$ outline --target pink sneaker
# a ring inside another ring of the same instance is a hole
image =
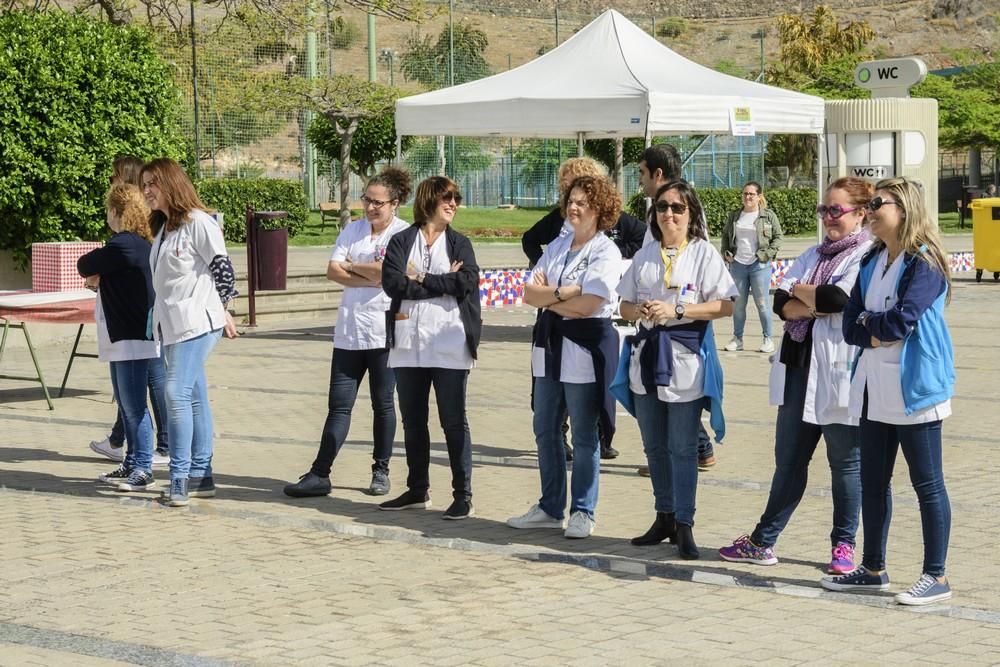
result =
[[[831,561],[827,569],[828,574],[845,574],[855,570],[854,559],[854,547],[846,543],[838,543],[832,550]]]

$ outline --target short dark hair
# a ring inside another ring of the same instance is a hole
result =
[[[658,243],[662,243],[662,232],[656,220],[655,204],[664,193],[670,190],[676,190],[687,206],[690,219],[688,230],[688,240],[699,238],[707,241],[707,233],[705,227],[703,207],[693,187],[686,181],[679,179],[674,179],[660,187],[653,198],[652,217],[649,229],[653,237]]]
[[[432,176],[419,183],[414,197],[413,210],[414,225],[423,226],[432,216],[437,208],[441,196],[448,192],[460,193],[457,183],[445,176]]]
[[[682,164],[679,153],[672,144],[656,144],[645,149],[640,160],[645,163],[647,169],[652,175],[658,168],[662,171],[664,180],[674,180],[682,178]]]

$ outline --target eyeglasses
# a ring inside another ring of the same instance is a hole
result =
[[[845,208],[839,205],[834,205],[828,206],[824,204],[821,204],[816,207],[817,214],[821,217],[829,217],[835,220],[839,219],[848,213],[855,211],[862,207]]]
[[[892,205],[899,206],[899,202],[885,199],[880,196],[877,196],[872,199],[865,207],[868,211],[875,212],[885,205]]]
[[[457,205],[460,205],[462,201],[462,197],[459,193],[450,191],[443,193],[440,197],[440,201],[445,203],[449,203],[453,202]]]
[[[371,198],[366,195],[361,196],[361,200],[364,206],[370,206],[377,210],[382,208],[386,204],[390,202],[391,200],[384,201]]]
[[[665,213],[669,210],[675,215],[682,215],[688,210],[688,206],[678,202],[670,203],[663,201],[657,201],[655,205],[655,210],[659,213]]]

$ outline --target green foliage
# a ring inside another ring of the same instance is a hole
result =
[[[331,21],[330,30],[330,36],[331,48],[339,50],[346,50],[351,48],[361,37],[361,30],[357,24],[352,21],[338,17]]]
[[[434,42],[430,35],[413,34],[408,38],[405,50],[401,57],[401,70],[407,81],[417,81],[432,88],[439,88],[449,85],[450,48],[449,30],[447,25]],[[483,55],[488,45],[488,38],[485,32],[471,24],[461,21],[454,25],[454,84],[459,84],[489,76],[492,73]]]
[[[454,163],[451,173],[464,173],[484,170],[489,167],[492,162],[492,158],[482,150],[482,143],[476,139],[461,137],[453,137],[454,145],[453,151]],[[435,138],[429,138],[413,143],[405,155],[404,162],[408,169],[414,172],[423,172],[430,168],[434,169],[438,163],[438,152]],[[447,138],[446,140],[446,156],[447,154]]]
[[[514,161],[521,165],[519,176],[520,181],[527,183],[550,183],[555,184],[560,163],[558,147],[555,140],[529,139],[522,141],[514,151]],[[575,154],[575,146],[572,151],[564,149],[561,156],[565,159]],[[558,192],[553,192],[554,197],[558,197]]]
[[[747,78],[747,72],[745,68],[733,60],[729,59],[723,59],[716,62],[713,69],[722,73],[740,78]]]
[[[308,212],[304,191],[301,182],[275,179],[211,179],[200,180],[196,185],[202,201],[208,206],[223,213],[225,237],[229,243],[246,243],[245,213],[248,205],[257,211],[288,211],[288,218],[269,228],[288,227],[290,237],[294,236],[307,220]]]
[[[182,145],[176,133],[177,96],[171,69],[158,57],[148,33],[141,29],[116,27],[82,16],[54,12],[14,12],[0,16],[0,231],[0,248],[12,250],[19,262],[25,261],[31,242],[102,238],[105,226],[103,199],[114,158],[122,153],[148,158],[160,156],[180,157]]]
[[[393,159],[395,155],[395,147],[396,133],[393,113],[387,113],[377,117],[360,120],[352,140],[350,168],[353,172],[363,176],[371,176],[374,172],[376,163]],[[341,134],[337,132],[330,120],[324,116],[316,116],[310,125],[307,132],[309,140],[327,161],[339,162],[342,142]],[[402,151],[407,151],[413,143],[414,137],[406,136],[402,138]]]
[[[610,139],[585,140],[584,150],[586,154],[604,165],[609,173],[613,172],[615,164],[615,141]],[[636,164],[641,157],[645,147],[644,140],[640,138],[626,138],[623,142],[623,165]]]
[[[771,79],[782,85],[799,89],[810,79],[815,77],[822,66],[837,59],[859,53],[876,36],[872,27],[866,21],[851,21],[841,26],[832,9],[826,5],[818,5],[810,17],[794,13],[787,13],[780,16],[777,21],[780,41],[781,65],[770,73]]]
[[[939,146],[948,149],[962,149],[1000,146],[1000,126],[996,120],[1000,114],[1000,64],[977,66],[949,79],[931,74],[920,84],[912,89],[913,96],[936,98],[939,103]]]
[[[772,188],[765,192],[769,208],[777,214],[785,234],[793,235],[814,230],[817,223],[815,210],[817,203],[816,190],[807,188]],[[712,238],[717,238],[721,234],[723,225],[731,212],[741,207],[741,188],[715,188],[696,190],[704,209]],[[626,209],[635,216],[645,220],[646,210],[645,198],[641,190],[629,199]]]
[[[656,36],[666,38],[678,38],[688,30],[688,23],[684,18],[678,17],[671,17],[658,24],[656,28]]]

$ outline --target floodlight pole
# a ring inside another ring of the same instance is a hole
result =
[[[192,77],[194,110],[194,143],[196,174],[199,179],[201,176],[200,154],[199,105],[197,63],[195,23],[195,10],[194,1],[190,0],[190,29],[192,60]]]

